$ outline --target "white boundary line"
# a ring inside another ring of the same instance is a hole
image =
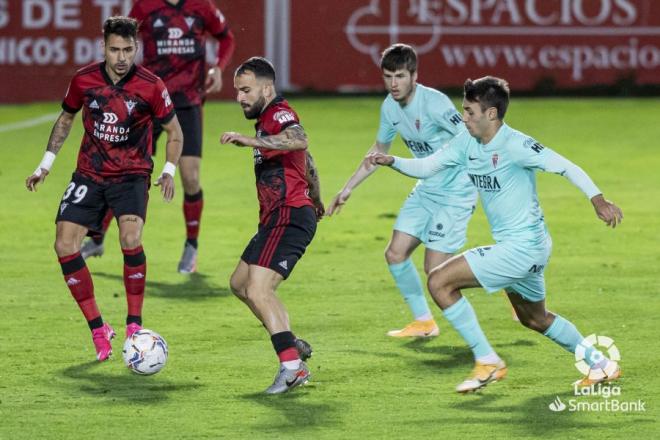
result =
[[[0,125],[0,133],[18,130],[35,126],[48,122],[54,121],[60,114],[60,112],[56,113],[52,113],[44,115],[34,118],[13,123],[8,124]]]

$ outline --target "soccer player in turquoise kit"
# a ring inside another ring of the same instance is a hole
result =
[[[507,126],[503,121],[509,101],[509,88],[506,81],[491,76],[475,80],[467,80],[464,86],[463,117],[467,130],[450,141],[444,148],[425,159],[406,159],[374,153],[367,158],[370,163],[390,166],[401,173],[412,177],[425,178],[459,169],[466,169],[481,198],[496,244],[472,249],[452,258],[432,272],[429,277],[428,286],[431,294],[447,319],[469,345],[475,357],[476,365],[471,375],[456,388],[458,392],[474,391],[506,376],[507,369],[482,332],[473,309],[468,300],[461,295],[460,289],[480,286],[491,293],[504,288],[522,324],[546,336],[572,353],[584,338],[570,321],[545,309],[544,270],[551,254],[552,242],[545,224],[536,189],[535,173],[538,169],[564,176],[582,191],[591,201],[598,217],[609,226],[615,227],[623,218],[622,211],[605,197],[583,170],[565,158],[526,135]],[[592,370],[589,375],[576,384],[582,386],[617,379],[621,374],[618,366],[590,347],[585,356]],[[590,361],[601,358],[601,362]]]
[[[388,332],[391,337],[423,337],[436,336],[439,330],[429,308],[419,274],[410,257],[414,250],[423,242],[426,248],[424,267],[426,273],[448,259],[465,244],[467,225],[473,211],[477,196],[474,187],[463,169],[454,169],[446,173],[421,180],[417,184],[401,209],[385,254],[389,269],[414,318],[413,322],[401,329]],[[425,158],[437,151],[453,137],[464,130],[464,125],[458,112],[447,96],[440,92],[417,83],[417,57],[413,48],[404,44],[396,44],[383,51],[381,66],[385,87],[389,93],[381,107],[380,125],[376,141],[369,152],[387,153],[398,132],[414,157]],[[365,159],[332,201],[327,211],[328,215],[339,212],[357,186],[378,168],[369,165]]]

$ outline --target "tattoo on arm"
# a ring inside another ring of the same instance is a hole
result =
[[[318,173],[313,158],[307,150],[306,155],[306,165],[307,170],[306,179],[308,183],[309,187],[309,195],[312,200],[320,200],[320,183]]]
[[[256,147],[261,148],[277,150],[298,150],[307,148],[307,137],[302,126],[298,125],[290,126],[282,132],[276,135],[260,137],[256,137]]]
[[[50,135],[47,147],[47,151],[57,154],[63,145],[70,132],[75,115],[63,111],[58,118],[54,125]]]

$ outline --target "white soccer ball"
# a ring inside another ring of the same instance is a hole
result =
[[[168,355],[168,349],[167,344],[163,338],[157,333],[151,330],[145,329],[141,329],[126,339],[122,351],[123,359],[127,367],[132,371],[138,374],[145,375],[151,375],[160,371],[165,365]]]

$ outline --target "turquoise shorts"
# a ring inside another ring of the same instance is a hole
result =
[[[547,236],[545,243],[533,244],[523,241],[514,241],[502,242],[493,245],[474,248],[466,251],[463,254],[473,273],[483,288],[490,294],[504,288],[508,292],[516,292],[529,302],[538,302],[545,298],[544,270],[548,263],[551,254],[552,246],[551,237]]]
[[[405,202],[400,211],[393,229],[417,238],[424,244],[426,248],[434,251],[453,254],[460,250],[465,244],[466,240],[467,226],[475,207],[464,208],[439,204],[415,191],[413,191]]]

